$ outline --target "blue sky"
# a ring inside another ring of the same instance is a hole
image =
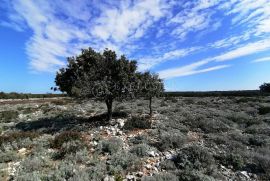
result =
[[[79,54],[81,48],[92,47],[100,52],[107,47],[114,50],[119,54],[125,54],[128,58],[137,60],[140,71],[149,70],[158,73],[164,79],[167,90],[195,91],[255,89],[264,82],[270,82],[270,0],[170,0],[91,0],[1,0],[0,7],[0,91],[9,92],[13,91],[22,92],[43,93],[50,92],[50,87],[54,85],[54,78],[57,70],[66,65],[66,57]]]

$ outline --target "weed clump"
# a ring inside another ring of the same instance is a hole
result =
[[[51,142],[51,147],[54,148],[62,148],[60,147],[64,144],[62,143],[68,142],[74,140],[82,140],[82,137],[80,133],[78,132],[70,131],[66,131],[64,132],[63,132],[56,136]]]
[[[210,152],[209,154],[209,151],[202,147],[198,146],[191,146],[180,150],[180,151],[173,159],[173,161],[178,169],[184,170],[188,170],[192,169],[196,170],[203,171],[203,173],[210,174],[215,168],[215,162],[214,158]]]
[[[3,120],[5,122],[10,122],[17,118],[19,114],[17,111],[9,110],[5,111],[0,112],[0,120]]]
[[[32,140],[33,139],[39,136],[39,134],[35,132],[10,132],[12,133],[5,134],[0,136],[0,145],[3,145],[4,143],[16,141],[20,141],[20,140],[28,138]]]
[[[151,127],[151,121],[145,117],[139,117],[135,116],[137,117],[133,117],[130,119],[128,119],[124,126],[124,129],[128,130],[137,129],[135,128],[140,129],[150,129]]]
[[[98,150],[101,152],[103,152],[113,154],[119,151],[123,146],[123,141],[121,139],[114,137],[112,138],[111,138],[107,140],[102,140],[98,146]]]
[[[262,106],[263,107],[259,107],[258,111],[260,112],[257,112],[261,115],[264,115],[270,113],[270,107]]]

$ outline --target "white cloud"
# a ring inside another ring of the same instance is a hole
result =
[[[196,51],[200,49],[200,47],[190,47],[192,48],[182,49],[178,49],[166,52],[163,54],[159,56],[150,57],[146,57],[138,60],[139,62],[139,70],[142,71],[147,70],[154,67],[155,65],[159,64],[168,60],[179,58],[181,58],[195,52]]]
[[[173,0],[150,0],[144,1],[140,0],[108,1],[101,1],[95,0],[91,1],[83,0],[79,1],[75,0],[42,1],[32,0],[24,1],[16,0],[4,0],[5,7],[0,10],[4,9],[8,11],[7,16],[8,20],[0,20],[0,26],[11,27],[19,31],[31,30],[32,34],[30,39],[26,44],[26,52],[30,60],[30,66],[32,70],[39,71],[54,71],[65,64],[64,58],[68,56],[72,56],[80,52],[80,48],[85,48],[90,46],[100,51],[107,47],[115,50],[119,54],[124,53],[128,55],[131,51],[136,53],[143,49],[144,58],[139,53],[134,56],[142,58],[138,59],[140,70],[146,70],[172,59],[179,59],[192,54],[199,50],[225,49],[224,53],[218,56],[214,55],[207,60],[212,61],[223,61],[233,59],[268,50],[270,47],[269,35],[270,31],[270,0],[203,0],[185,1],[181,2]],[[231,26],[219,34],[220,40],[216,41],[210,33],[224,27],[222,13],[232,20]],[[181,71],[191,75],[192,74],[205,72],[222,67],[216,66],[205,69],[190,69],[186,70],[188,67]],[[201,44],[196,44],[198,36],[205,41]],[[213,38],[213,43],[208,43],[208,36]],[[260,41],[253,43],[248,43],[253,38]],[[183,44],[179,46],[186,38],[191,38]],[[194,32],[194,37],[188,37]],[[181,39],[175,39],[176,36]]]
[[[202,73],[204,73],[216,70],[223,69],[231,66],[229,65],[220,65],[207,68],[198,69],[202,66],[207,64],[212,61],[210,59],[206,59],[204,60],[193,63],[189,65],[184,66],[176,68],[168,69],[160,71],[158,73],[161,78],[166,79],[177,77],[179,77],[191,75]]]
[[[93,28],[93,35],[98,37],[106,41],[111,38],[116,42],[120,42],[127,41],[128,38],[139,38],[144,35],[144,31],[156,20],[160,18],[165,15],[168,5],[166,5],[166,1],[154,0],[149,0],[147,1],[140,1],[134,5],[130,2],[123,1],[120,7],[111,7],[104,10],[99,18],[96,19]]]
[[[261,58],[251,61],[254,63],[262,62],[266,62],[270,61],[270,57],[263,57],[265,58]]]
[[[270,39],[266,39],[268,40],[262,40],[257,42],[251,43],[248,44],[241,47],[228,52],[218,56],[214,57],[213,59],[217,61],[224,61],[233,59],[249,55],[257,53],[270,49]]]

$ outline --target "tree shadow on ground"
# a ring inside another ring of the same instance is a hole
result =
[[[33,121],[21,122],[15,125],[15,128],[22,131],[37,131],[43,133],[52,134],[63,131],[86,131],[93,128],[101,126],[105,126],[109,124],[110,123],[106,120],[107,116],[106,114],[99,114],[101,115],[96,115],[88,118],[84,117],[79,117],[72,115],[59,115],[54,117],[44,118]],[[113,114],[113,118],[122,118],[127,117],[127,114],[124,112],[114,112]]]

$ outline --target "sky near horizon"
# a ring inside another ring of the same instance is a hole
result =
[[[82,48],[91,47],[100,52],[106,48],[114,49],[119,55],[124,54],[130,59],[138,61],[138,67],[140,71],[150,70],[157,73],[164,79],[166,90],[173,91],[241,90],[256,89],[264,82],[270,82],[270,0],[123,0],[7,0],[0,0],[0,91],[9,92],[20,92],[43,93],[50,92],[50,87],[54,86],[55,71],[66,65],[66,57],[78,55]]]

